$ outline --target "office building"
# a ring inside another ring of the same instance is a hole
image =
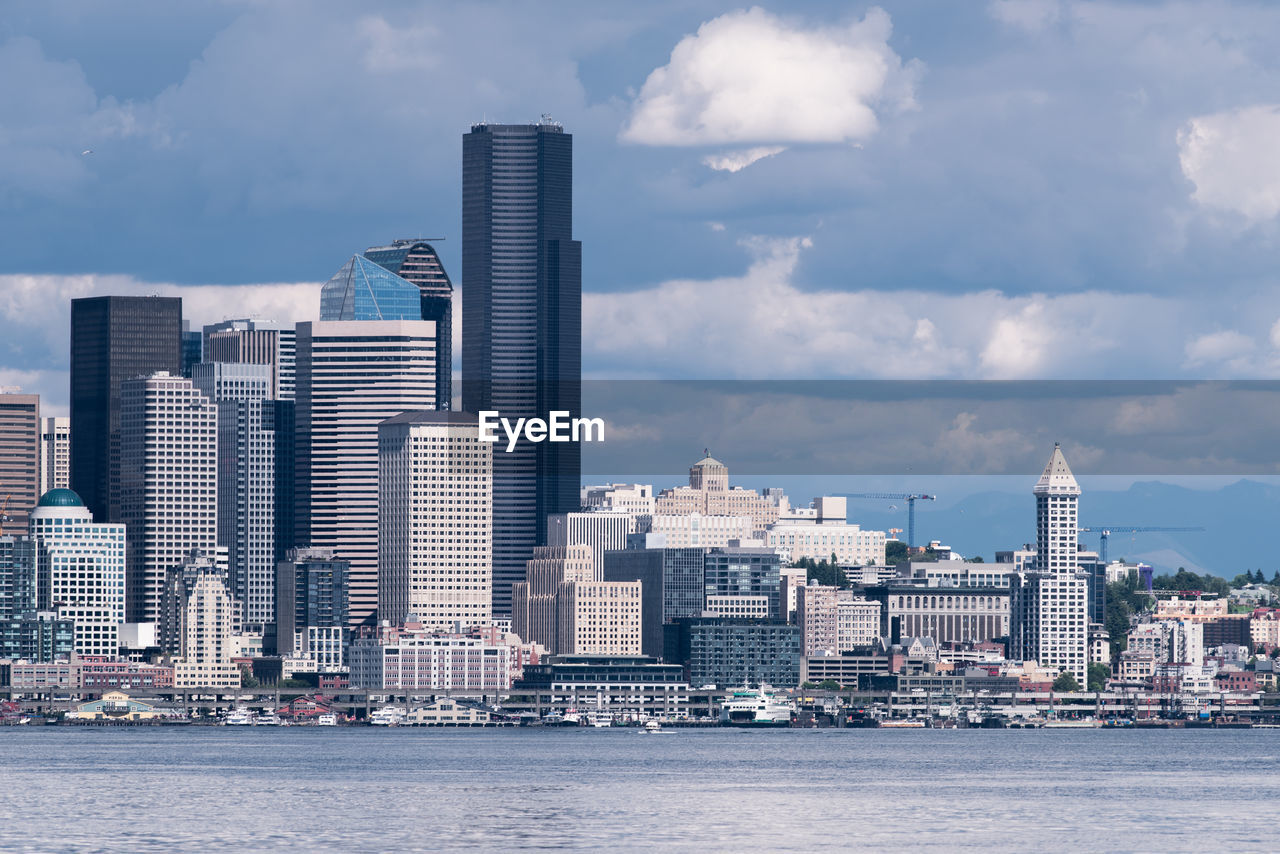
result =
[[[127,529],[128,551],[126,609],[129,622],[155,622],[158,618],[168,570],[180,564],[192,549],[211,553],[217,544],[218,530],[217,411],[213,403],[196,389],[192,381],[163,371],[149,376],[126,380],[121,384],[120,516]]]
[[[350,562],[349,589],[350,620],[355,624],[371,618],[377,609],[378,459],[378,424],[405,411],[431,409],[435,400],[436,325],[423,320],[301,322],[297,328],[297,395],[295,415],[295,543],[300,547],[328,548]],[[362,262],[375,269],[374,279],[392,275],[371,262]],[[416,306],[417,289],[405,281],[398,283],[410,289]],[[388,284],[379,280],[379,293]]]
[[[271,364],[204,362],[193,368],[193,384],[217,409],[217,544],[228,549],[230,594],[242,605],[246,629],[259,633],[274,620],[276,475],[275,402],[269,399],[274,378]]]
[[[655,509],[655,498],[652,486],[647,484],[629,484],[615,483],[611,484],[584,487],[581,492],[581,504],[584,509],[594,511],[610,511],[628,513],[637,517],[653,516]]]
[[[837,605],[840,591],[837,587],[815,583],[805,585],[797,590],[796,623],[802,632],[803,654],[807,656],[836,654],[841,651],[838,644],[838,616]]]
[[[697,616],[702,612],[704,601],[703,575],[705,550],[698,548],[631,548],[626,550],[605,552],[602,575],[603,581],[633,581],[642,584],[642,654],[658,657],[663,654],[663,625],[681,617]]]
[[[69,488],[70,478],[70,419],[66,417],[42,417],[40,435],[40,496],[55,488]]]
[[[763,615],[774,620],[780,618],[780,559],[776,552],[767,548],[728,546],[709,550],[704,559],[704,596],[708,610],[713,597],[754,597],[762,603]]]
[[[181,324],[181,298],[108,296],[72,300],[70,385],[71,455],[70,487],[81,497],[95,520],[109,524],[123,521],[120,508],[121,384],[126,380],[163,371],[178,377],[182,371]]]
[[[648,532],[662,537],[666,547],[677,548],[695,547],[705,549],[727,547],[731,541],[751,540],[755,524],[750,516],[705,515],[695,512],[681,515],[656,514],[651,518]]]
[[[181,375],[186,378],[191,378],[194,366],[203,360],[203,341],[201,331],[190,330],[190,321],[184,319],[182,323],[181,340]]]
[[[524,640],[541,644],[554,653],[569,654],[639,654],[642,647],[642,588],[640,582],[606,582],[597,580],[591,546],[572,545],[563,547],[536,547],[533,558],[527,562],[526,579],[513,587],[513,631]]]
[[[379,424],[378,611],[380,619],[399,625],[411,614],[427,627],[440,628],[489,624],[491,619],[493,443],[482,441],[476,416],[461,412],[409,411]]]
[[[612,511],[577,512],[548,515],[546,544],[550,546],[588,545],[592,548],[594,564],[598,569],[603,567],[606,552],[622,550],[627,547],[628,536],[636,532],[636,518],[628,513]]]
[[[437,401],[434,408],[442,411],[452,409],[452,284],[433,246],[424,240],[403,239],[394,241],[389,245],[369,248],[363,256],[419,287],[421,319],[436,322],[438,331],[438,352],[436,378]]]
[[[362,638],[352,643],[350,650],[350,684],[354,689],[399,694],[467,694],[490,697],[511,688],[510,647],[503,643],[492,643],[482,638],[442,632],[418,623],[401,627],[390,627],[381,631],[378,637]]]
[[[77,655],[117,656],[119,649],[119,630],[126,617],[126,530],[122,524],[97,524],[78,496],[69,489],[56,489],[44,494],[31,514],[30,535],[35,545],[36,573],[36,608],[56,612],[58,618],[74,620],[74,650]]]
[[[650,657],[630,656],[556,655],[544,662],[525,667],[523,677],[512,684],[511,707],[523,707],[541,714],[553,709],[563,710],[571,707],[580,709],[600,707],[604,711],[626,716],[644,715],[663,718],[686,716],[689,711],[689,683],[680,664],[663,664]]]
[[[295,396],[296,370],[296,330],[267,322],[247,318],[227,320],[203,326],[203,361],[212,362],[267,365],[271,367],[271,388],[269,397],[274,400],[292,400]]]
[[[347,561],[336,558],[331,549],[294,549],[277,565],[275,652],[281,656],[305,658],[315,661],[320,671],[343,667],[348,637],[347,575],[349,568]]]
[[[926,586],[893,583],[865,588],[865,598],[880,603],[880,634],[895,640],[905,637],[932,637],[940,644],[990,641],[1008,636],[1010,629],[1010,591],[1008,587],[972,586]]]
[[[21,394],[15,389],[0,389],[0,505],[4,505],[3,513],[9,517],[8,521],[0,521],[0,533],[25,530],[30,512],[43,492],[39,492],[41,465],[41,420],[39,414],[39,396]]]
[[[463,275],[462,406],[469,412],[497,411],[506,418],[548,417],[555,410],[581,416],[581,243],[572,239],[572,136],[546,116],[539,123],[525,125],[475,124],[463,139]],[[534,547],[544,544],[547,516],[579,510],[580,449],[577,443],[520,442],[512,452],[494,455],[494,614],[511,614],[511,585],[521,581]]]
[[[708,454],[691,466],[688,485],[664,490],[655,499],[655,515],[674,516],[688,515],[750,517],[749,531],[743,537],[750,537],[765,530],[779,520],[779,503],[752,490],[729,486],[728,466]]]
[[[177,688],[240,687],[242,671],[232,660],[239,650],[233,638],[241,632],[241,610],[229,592],[225,550],[193,551],[170,572],[166,583],[160,622],[161,644],[174,656],[174,683]]]
[[[25,534],[0,534],[0,659],[32,658],[21,653],[31,644],[25,639],[26,629],[22,622],[25,617],[33,615],[37,607],[35,546],[33,540]]]
[[[754,687],[765,685],[777,688],[793,688],[799,684],[802,654],[801,627],[770,620],[737,619],[722,617],[683,617],[666,627],[667,643],[666,661],[683,663],[688,668],[690,685],[695,686],[714,685],[722,689],[747,686]]]
[[[846,519],[846,498],[828,496],[815,498],[810,506],[814,514],[798,519],[782,519],[769,527],[765,534],[766,545],[779,551],[784,561],[794,562],[806,557],[818,561],[835,559],[836,564],[850,566],[884,565],[886,534],[882,531],[862,530],[859,525],[848,523]]]

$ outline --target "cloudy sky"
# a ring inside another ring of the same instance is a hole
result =
[[[596,378],[1271,378],[1280,376],[1280,105],[1280,6],[1258,2],[795,2],[752,7],[699,0],[640,3],[320,3],[16,2],[0,22],[0,382],[42,392],[50,411],[65,411],[68,299],[98,293],[181,293],[196,324],[247,313],[290,322],[316,316],[319,284],[355,252],[397,236],[437,236],[449,272],[460,280],[460,138],[474,120],[529,122],[548,112],[575,134],[575,231],[584,244],[584,370]]]

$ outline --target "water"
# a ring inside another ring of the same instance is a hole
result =
[[[320,851],[559,850],[799,851],[869,849],[1116,851],[1276,850],[1275,818],[1280,797],[1280,731],[692,730],[657,736],[630,730],[466,730],[283,728],[6,728],[0,729],[0,849],[40,851],[295,850]]]

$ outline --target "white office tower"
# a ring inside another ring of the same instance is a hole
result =
[[[125,620],[125,526],[120,524],[97,524],[77,494],[66,488],[57,488],[43,494],[30,516],[30,533],[36,544],[37,607],[41,610],[56,610],[59,617],[74,620],[74,650],[77,655],[103,655],[115,658],[119,651],[119,627]]]
[[[174,655],[175,688],[238,687],[242,681],[240,669],[231,659],[239,650],[233,639],[241,630],[240,609],[228,590],[225,550],[219,549],[209,553],[193,551],[168,574],[160,623],[161,645]]]
[[[333,549],[336,557],[349,561],[349,619],[357,625],[376,612],[378,596],[378,424],[405,411],[431,409],[435,401],[436,328],[434,321],[396,320],[339,320],[299,323],[297,329],[297,372],[295,497],[296,543],[301,546]]]
[[[293,400],[295,395],[296,351],[296,331],[291,328],[283,328],[273,323],[250,319],[233,319],[203,326],[203,359],[207,362],[260,364],[271,367],[271,390],[269,398],[279,400]]]
[[[1015,658],[1037,661],[1042,666],[1072,673],[1080,685],[1087,685],[1088,643],[1088,578],[1078,567],[1078,502],[1081,491],[1059,448],[1057,444],[1040,479],[1033,489],[1037,507],[1037,545],[1034,571],[1013,574],[1010,579],[1012,653]]]
[[[213,404],[188,379],[162,372],[121,383],[121,515],[126,528],[128,549],[126,610],[129,622],[157,622],[160,612],[165,583],[170,569],[180,564],[193,549],[211,553],[217,544],[217,413]]]
[[[390,418],[379,425],[378,618],[400,626],[411,613],[425,626],[439,628],[483,625],[491,622],[492,576],[492,535],[493,443],[481,440],[476,416],[460,412],[413,411]]]
[[[271,395],[275,376],[272,364],[208,362],[193,365],[193,384],[217,407],[217,544],[227,549],[230,592],[242,606],[246,631],[261,633],[266,624],[274,622],[275,546],[275,410]]]
[[[45,417],[40,419],[40,481],[39,492],[41,496],[53,489],[69,489],[70,433],[70,417]]]
[[[626,550],[628,534],[637,533],[637,519],[632,513],[622,512],[599,511],[552,514],[547,517],[546,541],[548,546],[561,547],[572,545],[586,545],[592,548],[594,563],[597,574],[603,570],[604,552]]]

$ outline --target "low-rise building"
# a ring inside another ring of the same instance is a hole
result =
[[[62,692],[75,691],[79,685],[79,665],[73,657],[66,660],[46,662],[13,661],[10,667],[10,688],[14,693],[29,692],[33,693]]]
[[[460,704],[457,700],[450,698],[440,698],[431,704],[410,710],[400,725],[419,726],[481,727],[492,725],[492,714],[487,711]]]
[[[364,637],[352,643],[349,654],[351,687],[376,692],[415,694],[455,693],[489,695],[508,690],[511,685],[510,649],[505,643],[490,643],[483,639],[459,634],[434,631],[420,624],[408,623],[402,627],[382,626],[377,637]]]
[[[801,653],[801,627],[770,620],[721,617],[686,617],[667,625],[666,661],[686,665],[692,686],[714,685],[722,687],[767,685],[784,689],[799,685]]]
[[[174,667],[170,665],[122,661],[100,656],[85,656],[79,658],[79,686],[83,691],[134,690],[153,690],[174,687]]]
[[[123,691],[108,691],[100,699],[80,704],[72,711],[67,714],[68,718],[79,720],[127,720],[134,721],[158,719],[163,715],[152,705],[132,699]]]
[[[689,685],[684,676],[684,668],[677,664],[663,664],[644,656],[563,656],[550,657],[546,662],[525,668],[524,677],[512,686],[509,705],[514,709],[527,709],[541,713],[554,709],[599,707],[615,714],[639,714],[662,717],[686,716],[689,709]]]

